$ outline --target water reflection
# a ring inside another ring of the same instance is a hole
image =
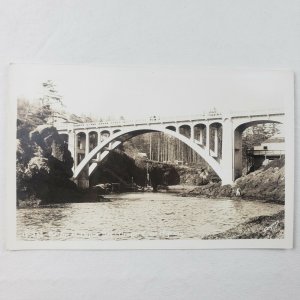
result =
[[[217,233],[224,231],[247,220],[252,217],[276,213],[283,209],[281,205],[252,201],[221,199],[203,199],[191,197],[180,197],[175,195],[162,193],[130,193],[118,195],[109,195],[111,202],[95,203],[76,203],[31,209],[18,209],[17,214],[17,237],[22,240],[137,240],[144,239],[200,239],[205,235]]]

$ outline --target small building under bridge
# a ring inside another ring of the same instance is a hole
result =
[[[247,170],[254,171],[256,170],[263,165],[269,164],[268,163],[273,160],[280,158],[285,155],[285,140],[283,136],[279,134],[278,134],[271,137],[259,145],[250,150],[247,150],[248,162]]]

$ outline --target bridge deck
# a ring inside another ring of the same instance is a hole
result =
[[[218,120],[222,120],[225,118],[247,118],[265,116],[284,115],[283,110],[261,110],[259,111],[241,111],[231,112],[224,114],[214,112],[212,113],[205,113],[196,115],[186,116],[164,117],[158,117],[154,116],[149,118],[144,119],[130,120],[106,121],[99,122],[79,123],[55,123],[54,126],[59,130],[83,129],[96,128],[111,128],[118,127],[135,126],[144,125],[165,124],[165,125],[169,124],[189,122],[198,122]]]

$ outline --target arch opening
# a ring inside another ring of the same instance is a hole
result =
[[[89,152],[95,148],[98,144],[98,133],[96,131],[92,131],[90,132],[89,133]]]
[[[234,180],[244,175],[256,170],[263,165],[266,164],[271,160],[284,156],[284,148],[283,125],[281,122],[272,120],[262,120],[258,121],[252,121],[241,124],[235,128],[234,133]],[[278,135],[275,142],[268,142],[268,140]],[[269,145],[263,147],[264,143],[270,143],[272,150],[268,149]]]
[[[181,125],[179,128],[179,133],[184,136],[188,138],[191,138],[191,127],[188,125]]]
[[[213,122],[215,123],[211,123],[209,127],[210,141],[210,147],[213,157],[219,161],[221,158],[222,160],[222,135],[223,129],[222,124],[218,122]]]
[[[85,158],[86,148],[86,135],[84,132],[80,132],[76,134],[76,151],[77,155],[75,159],[75,165],[79,165],[84,158]]]
[[[176,127],[174,126],[167,126],[166,129],[174,131],[176,131]]]
[[[100,142],[102,142],[108,138],[110,137],[110,132],[108,130],[104,130],[100,132]]]

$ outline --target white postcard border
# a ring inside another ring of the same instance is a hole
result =
[[[256,239],[234,240],[157,240],[123,241],[23,241],[17,240],[16,235],[16,162],[15,154],[16,144],[16,123],[17,101],[11,97],[11,80],[13,71],[11,67],[9,71],[8,90],[8,97],[6,115],[7,119],[6,142],[6,172],[7,176],[6,181],[6,223],[6,248],[10,250],[41,249],[88,249],[86,250],[98,249],[188,249],[247,248],[275,248],[288,249],[293,248],[294,201],[294,73],[288,70],[274,70],[274,72],[285,72],[287,81],[285,96],[286,121],[285,132],[286,143],[285,178],[285,235],[284,239]],[[247,68],[238,70],[247,72]],[[224,67],[219,69],[224,71]],[[257,70],[258,72],[263,70]]]

